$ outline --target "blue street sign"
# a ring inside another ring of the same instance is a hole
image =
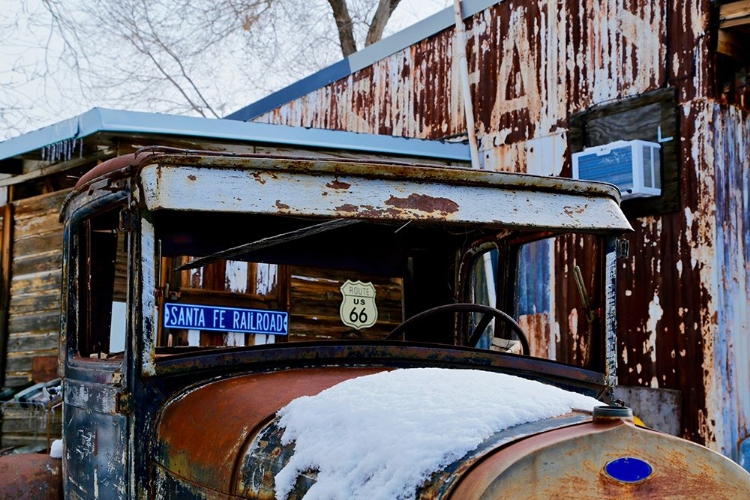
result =
[[[288,335],[288,313],[281,311],[276,311],[226,307],[222,307],[176,303],[165,303],[163,323],[164,328],[172,328],[194,330],[205,330],[227,332],[284,335]]]

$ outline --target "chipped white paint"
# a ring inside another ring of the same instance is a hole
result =
[[[687,102],[691,89],[707,89],[706,78],[714,78],[712,49],[708,46],[713,37],[706,36],[711,10],[705,1],[685,2],[678,13],[670,2],[630,2],[626,0],[580,0],[569,2],[531,1],[503,10],[494,7],[475,16],[470,28],[478,61],[491,52],[497,53],[496,75],[487,75],[485,67],[469,68],[476,89],[489,98],[484,105],[492,107],[490,123],[478,123],[484,168],[506,171],[558,172],[557,158],[561,156],[554,145],[541,150],[533,146],[559,134],[554,128],[573,112],[664,86],[664,82],[686,88],[678,98],[683,104],[682,123],[695,122],[694,135],[680,137],[689,149],[685,164],[695,165],[698,186],[689,186],[689,198],[697,187],[697,206],[682,206],[684,237],[674,243],[680,259],[638,263],[640,271],[669,275],[674,272],[681,284],[686,274],[699,289],[701,304],[692,305],[693,317],[700,317],[700,324],[685,319],[685,310],[678,312],[680,336],[700,331],[707,413],[700,412],[701,433],[708,445],[732,456],[737,440],[750,435],[750,335],[750,283],[750,269],[742,257],[740,241],[747,245],[742,216],[727,225],[717,224],[714,202],[717,196],[715,169],[726,159],[714,151],[713,133],[727,124],[713,124],[714,105],[706,101]],[[414,49],[409,48],[373,65],[369,131],[417,137],[446,136],[463,133],[457,79],[450,73],[444,75],[445,95],[430,95],[425,90],[424,68],[413,68]],[[330,128],[352,129],[347,123],[334,120],[330,108],[351,109],[351,90],[333,94],[328,87],[257,118],[262,121]],[[658,322],[671,307],[672,297],[655,295],[648,312],[650,360],[654,361]],[[424,108],[423,98],[428,105],[448,98],[449,115],[440,123],[423,123],[422,118],[406,110]],[[694,38],[696,44],[667,53],[666,34],[667,10],[674,27]],[[479,33],[493,24],[488,17],[500,11],[511,17],[510,29],[494,43]],[[722,140],[748,150],[747,120],[731,109],[727,119],[743,130]],[[528,113],[529,123],[518,124],[522,132],[507,123],[508,114],[522,110]],[[744,186],[735,195],[747,215],[749,187]],[[746,154],[738,157],[742,163],[725,166],[750,172]],[[501,76],[518,84],[513,87],[487,84]],[[587,30],[580,40],[573,40],[574,25]],[[721,265],[726,252],[735,252],[728,268]],[[644,234],[662,235],[662,228],[644,228]],[[449,53],[440,53],[438,33],[433,51],[439,56],[450,57]],[[527,17],[532,8],[540,15],[529,24]],[[689,355],[684,348],[675,351],[682,360]],[[293,113],[310,119],[297,124]],[[552,335],[559,335],[559,325],[553,321]],[[658,239],[650,239],[649,245],[659,245]]]
[[[693,103],[695,120],[695,136],[691,138],[691,158],[698,171],[697,199],[697,209],[689,215],[691,224],[687,227],[686,235],[691,252],[691,260],[694,270],[700,278],[701,288],[704,296],[701,300],[702,308],[700,312],[701,324],[696,326],[702,338],[703,363],[702,365],[706,412],[699,410],[698,418],[700,422],[699,433],[709,447],[731,456],[731,449],[727,448],[724,435],[726,427],[722,421],[723,404],[726,388],[721,363],[725,362],[716,357],[717,326],[712,319],[716,313],[718,305],[716,300],[719,296],[719,278],[715,243],[717,239],[714,202],[716,191],[713,162],[706,159],[715,157],[713,142],[706,139],[714,128],[712,108],[708,102]]]
[[[148,220],[141,218],[141,255],[140,275],[142,295],[141,311],[144,323],[142,326],[143,338],[141,375],[150,376],[155,374],[155,351],[156,345],[155,338],[159,317],[154,294],[156,288],[155,263],[157,256],[156,251],[154,227]]]
[[[657,331],[658,325],[664,314],[664,312],[660,304],[659,291],[657,289],[652,300],[649,304],[649,313],[646,325],[646,330],[649,336],[648,339],[644,345],[644,354],[649,354],[652,362],[656,364],[656,353]]]
[[[527,141],[525,145],[526,146],[527,166],[527,173],[545,176],[559,176],[565,164],[568,147],[567,133],[559,130],[556,134]]]
[[[238,293],[246,293],[248,288],[248,262],[232,261],[231,260],[226,262],[225,274],[227,282],[227,290]]]
[[[467,28],[474,54],[469,55],[471,84],[480,94],[472,99],[479,111],[477,122],[484,167],[502,171],[525,171],[529,163],[526,141],[559,135],[558,124],[567,120],[571,107],[571,95],[579,95],[574,105],[580,109],[658,88],[664,78],[666,50],[666,5],[661,3],[641,5],[620,0],[581,0],[565,3],[538,0],[505,8],[496,5],[474,15]],[[458,76],[451,69],[454,49],[452,33],[448,30],[382,59],[356,73],[256,117],[253,121],[415,137],[440,137],[461,134],[465,129]],[[582,44],[572,39],[573,23],[585,27]],[[488,60],[493,60],[497,74],[487,75]],[[490,21],[499,12],[508,17],[501,22]],[[547,171],[560,172],[557,160]],[[435,103],[439,103],[439,114],[435,116]],[[523,120],[514,119],[515,113],[524,116]],[[430,94],[432,88],[441,95]]]
[[[585,342],[585,337],[578,334],[578,312],[577,308],[572,308],[568,315],[568,327],[573,345],[578,346],[580,341],[581,345]],[[573,361],[577,360],[578,349],[573,349]]]
[[[246,262],[228,260],[225,265],[225,277],[227,285],[227,289],[232,292],[239,293],[246,293],[248,288],[248,263]],[[246,335],[243,333],[228,333],[224,335],[224,345],[229,346],[246,346]]]
[[[277,286],[278,273],[278,269],[277,265],[273,264],[257,263],[257,274],[255,286],[255,293],[266,295],[272,292],[272,290]]]
[[[541,96],[537,85],[538,63],[535,52],[531,50],[530,45],[532,38],[528,32],[526,23],[527,9],[520,7],[512,10],[507,33],[498,33],[497,38],[502,41],[500,63],[498,74],[498,82],[489,126],[484,135],[486,140],[492,141],[494,145],[499,146],[505,143],[503,136],[512,132],[513,130],[501,128],[505,116],[514,111],[528,109],[531,123],[538,122],[542,105]],[[515,81],[515,88],[509,88],[507,82]],[[517,65],[513,54],[518,54],[518,65]],[[511,71],[517,71],[517,75],[511,75]],[[527,130],[526,137],[531,136]]]
[[[710,414],[715,411],[717,449],[737,460],[739,456],[738,444],[750,435],[750,338],[750,238],[750,217],[748,210],[750,195],[750,159],[747,154],[750,143],[750,122],[742,111],[734,108],[723,109],[713,105],[713,132],[715,140],[715,155],[714,159],[716,181],[715,206],[717,217],[714,227],[716,233],[715,250],[717,282],[715,338],[713,346],[714,360],[713,386],[723,391],[710,401],[718,407],[707,406]]]
[[[200,210],[211,212],[279,213],[292,215],[298,213],[330,217],[352,216],[367,217],[370,212],[396,220],[436,220],[448,222],[487,222],[487,207],[494,207],[494,222],[500,226],[515,225],[546,228],[555,227],[568,229],[593,228],[630,230],[630,225],[613,198],[595,193],[593,185],[578,188],[575,192],[562,192],[560,184],[556,180],[540,177],[532,180],[466,170],[465,175],[486,175],[487,185],[461,185],[456,182],[442,182],[437,174],[425,183],[430,171],[415,166],[410,177],[390,178],[385,171],[379,179],[360,177],[356,170],[350,176],[343,171],[337,174],[316,171],[311,175],[281,170],[268,171],[252,169],[202,169],[189,166],[149,165],[141,173],[147,206],[151,209]],[[345,190],[332,190],[328,185],[342,182],[350,186]],[[437,201],[437,207],[414,203],[415,199]],[[259,189],[258,176],[264,180],[263,188]],[[520,188],[513,187],[516,180]],[[609,194],[610,188],[602,187]]]

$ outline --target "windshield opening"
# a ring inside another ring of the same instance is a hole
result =
[[[580,293],[572,274],[578,265],[593,309],[601,306],[602,281],[596,236],[559,235],[540,239],[546,233],[502,232],[471,225],[392,221],[362,221],[317,233],[308,229],[325,225],[326,219],[238,214],[202,214],[164,211],[154,213],[155,236],[159,250],[159,321],[158,344],[162,353],[188,348],[235,347],[288,342],[340,340],[383,340],[405,319],[436,307],[463,301],[490,306],[510,315],[527,335],[530,355],[591,368],[599,348],[600,321],[583,310]],[[410,341],[466,345],[475,332],[477,348],[523,354],[517,333],[502,321],[493,320],[480,335],[475,330],[482,322],[482,312],[454,312],[429,317],[399,337]],[[461,279],[461,260],[479,241],[488,241],[469,263],[470,271]],[[216,257],[230,248],[247,248],[248,253],[234,252],[230,260]],[[183,266],[205,257],[205,262],[191,269]],[[300,237],[286,238],[286,234],[304,234]],[[255,244],[268,240],[273,244]]]

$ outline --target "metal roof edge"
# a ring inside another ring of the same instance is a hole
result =
[[[62,141],[81,137],[88,134],[81,134],[82,123],[88,125],[97,123],[99,120],[99,108],[94,108],[82,114],[41,128],[0,142],[0,161],[35,150],[47,145],[52,145]]]
[[[341,149],[345,150],[461,161],[468,161],[470,157],[467,144],[329,130],[176,115],[94,108],[80,115],[0,143],[0,161],[65,141],[76,140],[98,133],[128,133],[172,135],[307,147]]]
[[[228,115],[223,119],[244,121],[248,121],[291,101],[304,96],[335,81],[348,76],[443,30],[455,24],[453,7],[449,7],[355,53],[350,56]],[[504,0],[462,0],[463,17],[466,19]]]

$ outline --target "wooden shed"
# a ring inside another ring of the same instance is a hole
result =
[[[81,115],[0,143],[0,218],[2,230],[0,242],[2,278],[0,282],[0,389],[16,388],[57,379],[63,228],[59,220],[63,201],[81,176],[102,161],[154,145],[204,151],[222,151],[238,153],[271,153],[284,156],[338,155],[365,158],[374,156],[451,165],[467,163],[469,154],[466,144],[428,141],[326,130],[311,130],[295,127],[104,109],[93,109]],[[326,292],[305,269],[272,269],[268,266],[242,267],[222,262],[221,266],[208,266],[203,274],[185,273],[182,293],[200,295],[207,304],[216,289],[254,293],[261,298],[281,302],[278,309],[287,310],[290,300],[283,294],[315,296]],[[29,404],[0,404],[1,415],[0,448],[45,443],[48,429],[54,434],[60,433],[59,407],[50,419],[45,409]],[[342,329],[332,320],[322,326],[326,312],[298,309],[288,311],[296,323],[332,335]],[[400,302],[397,297],[391,302],[400,310]]]
[[[466,54],[471,114],[482,168],[571,177],[573,153],[621,140],[642,140],[660,145],[661,195],[627,200],[622,204],[636,231],[627,237],[631,254],[619,264],[618,321],[618,378],[622,394],[649,420],[673,427],[674,432],[715,449],[750,468],[750,175],[750,135],[747,37],[750,24],[750,2],[697,0],[466,0],[462,2],[465,37],[456,29],[450,8],[227,117],[239,120],[433,139],[467,137],[460,55]],[[551,345],[559,344],[578,318],[557,318],[559,330],[547,332]]]

